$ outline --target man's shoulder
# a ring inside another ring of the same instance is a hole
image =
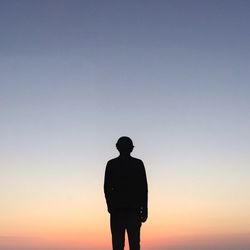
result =
[[[115,157],[117,158],[113,158],[109,160],[108,159],[107,165],[112,165],[118,162],[119,161],[119,157]]]
[[[123,159],[121,159],[118,155],[118,157],[111,159],[107,162],[107,165],[113,165],[119,163],[121,161],[123,161]],[[131,156],[129,159],[131,161],[136,164],[141,164],[139,165],[143,164],[143,161],[142,160]]]
[[[140,159],[133,157],[130,158],[136,163],[139,164],[143,164],[143,161]]]

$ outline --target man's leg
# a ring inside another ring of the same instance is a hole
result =
[[[141,222],[138,214],[136,213],[131,213],[133,214],[129,214],[127,220],[127,228],[128,238],[129,242],[130,250],[140,250],[140,234]]]
[[[125,232],[124,217],[122,214],[116,213],[115,214],[111,214],[110,221],[111,230],[112,236],[112,242],[113,250],[124,250],[125,236]]]

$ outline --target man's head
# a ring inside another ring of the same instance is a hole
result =
[[[119,138],[116,144],[116,146],[117,148],[120,153],[120,154],[124,155],[128,155],[132,152],[134,147],[133,144],[132,140],[128,137],[127,136],[123,136]]]

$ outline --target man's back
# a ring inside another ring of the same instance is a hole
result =
[[[108,208],[110,212],[120,210],[134,210],[139,211],[141,207],[145,206],[147,203],[147,183],[145,169],[142,161],[138,159],[134,158],[130,156],[124,157],[120,156],[114,159],[113,159],[108,162],[106,167],[104,187]]]

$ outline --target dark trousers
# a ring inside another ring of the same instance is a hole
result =
[[[127,231],[129,246],[130,250],[140,250],[140,231],[141,223],[139,215],[137,212],[128,212],[122,211],[124,212],[119,212],[111,213],[110,222],[112,237],[112,242],[113,250],[124,250],[125,238],[125,231]]]

